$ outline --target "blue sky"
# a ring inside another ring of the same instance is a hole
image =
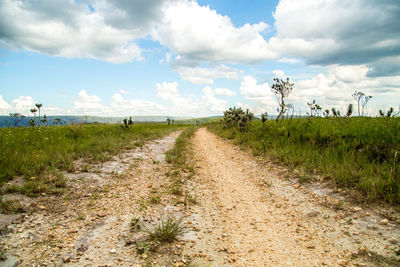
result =
[[[251,1],[161,0],[150,1],[136,0],[128,1],[116,0],[98,1],[94,0],[64,1],[47,0],[37,1],[3,0],[0,4],[0,115],[17,112],[27,115],[35,103],[42,103],[44,113],[51,115],[92,115],[109,116],[154,115],[197,116],[219,115],[227,108],[234,105],[248,108],[257,114],[264,112],[274,114],[278,105],[270,89],[274,77],[289,78],[296,84],[288,99],[297,113],[305,114],[308,102],[314,99],[325,108],[344,109],[350,103],[355,103],[351,96],[355,90],[374,96],[367,106],[368,115],[376,115],[377,110],[392,106],[398,109],[400,102],[400,25],[397,20],[400,15],[400,2],[393,0],[316,1],[310,0]]]

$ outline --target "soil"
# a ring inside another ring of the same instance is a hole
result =
[[[0,245],[8,259],[0,265],[7,266],[186,266],[192,265],[199,266],[399,266],[400,229],[397,223],[384,217],[372,207],[355,205],[334,190],[329,190],[316,183],[300,183],[283,167],[261,158],[255,157],[202,128],[195,133],[189,153],[195,170],[177,168],[166,162],[164,153],[172,147],[179,132],[148,143],[140,148],[125,152],[108,162],[90,166],[89,170],[68,174],[68,192],[61,196],[43,196],[26,201],[28,213],[21,215],[4,215]],[[187,231],[173,243],[159,246],[156,250],[140,254],[135,244],[146,239],[146,233],[132,229],[131,219],[136,218],[149,229],[169,216],[182,219]],[[183,194],[171,194],[171,185],[175,179],[182,179]],[[160,201],[151,201],[151,196],[160,196]],[[77,166],[86,166],[84,162],[77,162]]]

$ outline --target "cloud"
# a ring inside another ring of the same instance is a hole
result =
[[[275,51],[290,58],[303,58],[310,64],[332,65],[330,64],[351,65],[369,64],[373,66],[375,61],[400,55],[400,27],[398,21],[400,14],[400,6],[396,0],[359,0],[344,2],[340,0],[321,1],[307,0],[302,1],[292,0],[280,0],[274,15],[277,34],[268,41]]]
[[[35,102],[31,96],[21,96],[11,101],[12,107],[14,111],[12,112],[18,112],[23,114],[27,116],[32,115],[30,111],[31,109],[35,107]]]
[[[165,112],[165,108],[163,106],[153,102],[134,99],[128,99],[124,97],[119,93],[115,93],[112,97],[112,102],[110,106],[113,114],[118,114],[118,116],[127,116],[135,114],[136,115],[158,115]]]
[[[256,79],[250,76],[245,76],[242,81],[240,87],[240,91],[244,99],[254,101],[256,104],[256,106],[262,106],[264,111],[266,110],[270,112],[274,111],[276,106],[277,106],[275,96],[274,96],[268,83],[266,82],[262,84],[258,84]]]
[[[99,97],[95,95],[88,95],[86,91],[85,90],[81,90],[78,95],[77,99],[74,102],[73,110],[76,112],[80,112],[83,115],[94,115],[111,113],[111,109],[108,107],[102,104],[101,101],[100,97]]]
[[[264,21],[257,24],[246,24],[240,27],[235,27],[228,16],[224,16],[219,14],[208,6],[200,6],[196,1],[182,1],[169,6],[165,10],[165,16],[163,23],[159,24],[152,37],[175,53],[184,57],[200,61],[217,62],[242,63],[246,64],[260,62],[267,59],[274,59],[278,56],[271,51],[268,44],[260,33],[270,28]]]
[[[210,110],[214,112],[222,113],[223,111],[227,109],[227,103],[225,100],[217,99],[215,96],[215,92],[208,86],[202,89],[203,94],[202,98],[204,101],[205,106]]]
[[[173,115],[194,116],[196,117],[210,115],[221,114],[222,111],[226,109],[227,101],[216,98],[216,93],[208,86],[202,89],[203,94],[201,98],[192,96],[185,97],[180,95],[178,91],[178,82],[165,82],[161,83],[156,83],[157,97],[163,100],[167,101],[168,109],[168,115]]]
[[[240,71],[234,68],[222,64],[217,67],[213,68],[192,67],[182,66],[175,66],[172,70],[179,73],[180,77],[184,80],[189,81],[194,84],[213,84],[215,79],[220,78],[224,78],[230,80],[238,79]]]
[[[276,70],[272,71],[272,72],[274,76],[274,78],[282,79],[286,78],[284,71],[280,70]]]
[[[216,95],[225,96],[236,96],[236,92],[233,91],[229,89],[225,88],[217,88],[215,89],[215,93]]]
[[[167,103],[170,106],[168,110],[169,115],[191,115],[195,114],[201,111],[203,112],[198,100],[196,101],[191,97],[182,97],[179,93],[177,88],[179,84],[176,82],[165,82],[161,83],[156,84],[157,93],[157,97],[163,100],[167,101]]]
[[[136,39],[145,37],[150,31],[147,26],[155,16],[150,16],[147,20],[142,17],[138,18],[127,15],[127,5],[119,1],[97,1],[93,3],[96,12],[91,11],[87,1],[54,1],[50,0],[36,1],[19,1],[5,0],[0,3],[0,45],[8,49],[19,49],[37,52],[49,55],[70,58],[91,58],[116,63],[123,63],[141,59],[141,50],[135,43]],[[129,1],[132,8],[136,5],[145,6],[144,1]],[[151,4],[147,4],[147,8],[140,11],[145,15],[153,10]],[[161,1],[148,1],[156,5]],[[105,7],[110,7],[106,13]]]
[[[320,73],[310,79],[306,79],[295,81],[294,89],[288,98],[288,101],[295,103],[295,109],[299,108],[303,110],[307,109],[306,103],[314,99],[324,108],[338,107],[344,109],[351,103],[356,104],[351,96],[354,91],[361,91],[368,95],[375,96],[371,101],[371,105],[382,107],[381,103],[374,102],[376,97],[385,97],[387,105],[395,106],[399,105],[396,100],[399,93],[400,83],[400,76],[380,77],[373,78],[366,76],[369,68],[365,65],[347,66],[332,65],[327,67],[326,73]],[[373,111],[370,115],[377,115]]]
[[[4,100],[2,95],[0,95],[0,108],[1,112],[3,110],[7,110],[11,109],[11,105],[9,104],[5,101]]]

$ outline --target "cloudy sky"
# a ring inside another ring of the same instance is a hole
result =
[[[251,0],[200,0],[196,1],[180,0],[0,0],[0,116],[17,111],[29,116],[29,109],[36,103],[42,103],[44,112],[49,115],[93,115],[108,116],[153,115],[197,116],[220,115],[226,108],[234,105],[249,108],[257,114],[263,112],[276,113],[277,102],[270,88],[274,77],[283,78],[288,77],[296,84],[288,100],[294,107],[296,113],[305,114],[308,103],[314,99],[325,108],[335,107],[344,110],[346,105],[354,102],[351,96],[356,89],[374,97],[368,105],[368,114],[375,115],[378,109],[394,106],[398,110],[400,102],[400,0]]]

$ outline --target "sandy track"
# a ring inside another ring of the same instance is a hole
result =
[[[369,251],[383,259],[392,256],[399,236],[398,227],[392,224],[379,225],[380,218],[358,207],[336,210],[323,206],[328,200],[335,203],[336,199],[328,196],[319,197],[289,180],[282,179],[282,168],[254,157],[214,135],[203,128],[196,133],[193,143],[197,169],[197,181],[200,185],[199,192],[198,222],[203,230],[203,236],[191,250],[202,249],[212,257],[210,261],[204,265],[271,266],[368,266],[377,264],[368,257],[363,257],[364,254],[372,256]],[[390,261],[380,261],[381,266],[390,265]]]

